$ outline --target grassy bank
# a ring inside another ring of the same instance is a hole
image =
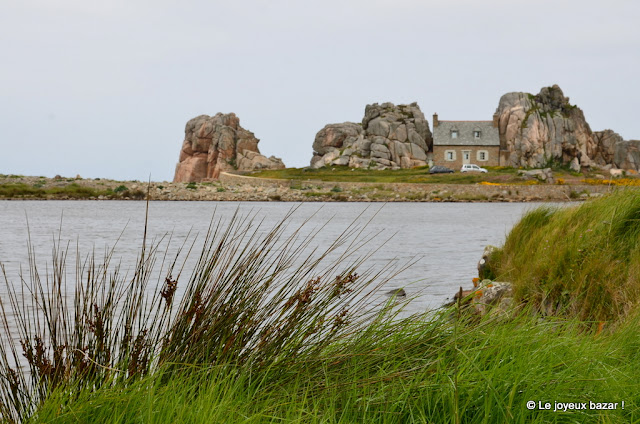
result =
[[[636,308],[640,297],[640,191],[629,189],[619,191],[576,207],[564,208],[541,208],[528,213],[510,232],[503,247],[492,258],[489,277],[513,282],[517,298],[533,304],[540,309],[549,313],[560,313],[588,321],[607,322],[618,319]]]
[[[610,423],[640,422],[638,371],[640,364],[640,316],[634,307],[612,309],[609,313],[623,313],[603,328],[589,326],[577,309],[558,309],[559,314],[542,317],[531,293],[516,291],[527,302],[515,317],[496,316],[481,318],[467,314],[460,305],[431,314],[398,319],[396,313],[401,305],[391,298],[382,310],[371,303],[372,295],[402,269],[390,268],[376,276],[360,268],[362,258],[375,253],[366,251],[368,236],[359,226],[351,226],[325,251],[313,251],[313,238],[300,229],[285,237],[286,219],[268,232],[261,231],[249,217],[235,217],[231,222],[215,221],[200,248],[185,244],[184,249],[198,255],[198,263],[190,277],[181,272],[183,257],[166,258],[160,245],[143,243],[134,275],[123,275],[110,261],[111,253],[102,262],[91,258],[77,264],[75,287],[64,284],[66,252],[56,247],[50,273],[39,271],[37,258],[31,258],[26,290],[6,282],[9,295],[1,299],[4,333],[0,359],[0,413],[5,421],[122,423],[227,422],[335,422],[542,423],[555,422]],[[492,260],[493,271],[510,270],[517,262],[507,262],[516,246],[557,227],[564,228],[564,237],[590,223],[606,221],[626,242],[616,248],[634,245],[636,210],[640,211],[640,194],[620,193],[568,210],[542,209],[528,214],[509,235],[505,247]],[[555,411],[555,402],[585,404],[586,409]],[[570,268],[558,269],[557,280],[575,278]],[[7,334],[19,334],[20,346],[8,344]],[[541,252],[529,250],[529,262],[535,262]],[[16,363],[26,361],[28,371],[21,371]],[[595,406],[616,407],[602,411]],[[539,409],[548,402],[551,410]]]

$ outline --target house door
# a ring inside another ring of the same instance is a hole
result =
[[[466,151],[462,151],[463,160],[463,164],[469,164],[470,162],[471,151],[465,150]]]

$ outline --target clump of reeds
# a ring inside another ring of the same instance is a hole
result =
[[[146,231],[134,271],[129,277],[112,263],[113,249],[100,262],[93,253],[82,261],[77,251],[74,273],[67,269],[68,250],[58,241],[54,247],[51,267],[43,274],[31,247],[29,251],[29,273],[19,282],[10,281],[2,268],[8,296],[0,300],[1,318],[4,334],[0,345],[0,417],[9,422],[25,420],[57,389],[68,386],[71,394],[111,387],[126,387],[158,368],[168,377],[185,369],[185,363],[192,367],[232,364],[257,369],[286,365],[290,361],[312,357],[334,341],[360,330],[373,313],[368,295],[402,270],[389,267],[377,273],[356,271],[368,256],[362,250],[372,238],[353,222],[328,249],[313,248],[313,236],[323,228],[304,236],[300,227],[287,236],[285,231],[291,211],[278,225],[266,232],[257,224],[255,215],[241,217],[237,212],[227,223],[222,219],[213,219],[203,242],[195,267],[188,277],[178,265],[180,252],[186,248],[192,253],[194,245],[181,247],[174,259],[168,259],[158,243],[146,246]],[[74,274],[75,282],[66,283],[70,274]]]
[[[519,299],[533,304],[546,313],[561,314],[573,316],[585,321],[603,322],[617,320],[635,308],[640,300],[640,191],[626,189],[589,201],[577,207],[556,208],[542,207],[527,213],[509,234],[502,249],[496,253],[490,268],[491,273],[498,279],[514,282],[515,294]]]

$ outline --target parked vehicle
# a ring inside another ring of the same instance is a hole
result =
[[[477,172],[488,173],[487,169],[479,167],[478,165],[472,164],[464,164],[461,169],[460,172]]]
[[[445,173],[452,173],[454,172],[452,169],[442,166],[435,165],[435,166],[430,167],[429,172],[430,174]]]

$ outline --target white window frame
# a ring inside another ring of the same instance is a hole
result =
[[[473,133],[474,139],[480,139],[481,137],[481,131],[477,130],[474,130]]]
[[[451,133],[451,138],[453,139],[457,139],[459,135],[459,131],[457,130],[452,130]]]
[[[488,161],[489,159],[489,152],[486,150],[481,150],[477,151],[477,156],[476,154],[477,161],[484,162]],[[480,158],[482,157],[482,154],[484,154],[484,159]]]
[[[457,160],[456,159],[456,151],[454,150],[445,150],[444,155],[444,157],[445,161],[449,161],[449,162]],[[450,158],[449,159],[449,154],[452,157]]]

